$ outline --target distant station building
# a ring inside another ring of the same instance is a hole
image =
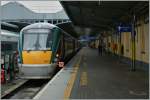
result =
[[[64,10],[59,11],[55,13],[38,13],[34,12],[27,8],[23,5],[17,2],[12,2],[8,3],[2,6],[1,9],[1,14],[2,22],[19,22],[28,23],[43,22],[48,22],[54,24],[62,23],[64,22],[68,22],[69,20],[69,19],[65,12],[64,11]]]

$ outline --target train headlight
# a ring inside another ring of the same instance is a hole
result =
[[[57,59],[59,56],[59,54],[56,54]]]

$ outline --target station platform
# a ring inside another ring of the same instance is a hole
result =
[[[106,54],[102,55],[103,56],[98,55],[98,51],[97,49],[93,49],[86,47],[84,47],[79,51],[63,69],[61,69],[55,77],[33,98],[36,99],[44,100],[55,99],[142,99],[149,98],[149,74],[146,72],[142,70],[130,71],[130,65],[124,64],[126,63],[121,63],[119,58],[118,57]]]
[[[27,80],[20,79],[16,79],[10,82],[5,84],[1,84],[1,98],[2,98],[8,94],[16,89],[26,82]]]

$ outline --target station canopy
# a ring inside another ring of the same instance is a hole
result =
[[[85,35],[95,36],[101,33],[110,33],[110,34],[114,33],[115,30],[117,25],[121,23],[125,23],[126,24],[131,23],[133,18],[133,14],[138,17],[142,15],[150,16],[149,15],[149,2],[147,1],[60,1],[60,2],[71,21],[72,22],[63,23],[56,25],[61,28],[68,33],[77,38],[80,36]],[[29,24],[30,23],[19,22],[15,21],[17,22],[7,22],[10,23],[10,24],[18,26],[18,28],[10,28],[10,25],[5,24],[1,24],[2,28],[3,29],[17,31],[19,32],[22,28]]]
[[[131,22],[133,18],[133,14],[137,17],[149,12],[149,2],[147,1],[60,1],[60,2],[65,10],[71,21],[72,21],[73,25],[77,26],[83,29],[84,28],[90,28],[91,30],[90,34],[95,34],[106,31],[113,31],[119,22],[120,23],[131,23]],[[85,33],[83,32],[77,32],[80,33]]]
[[[73,22],[66,22],[64,23],[56,24],[56,26],[57,26],[69,34],[76,38],[80,37],[79,36],[75,30],[75,28],[73,24],[71,23]]]

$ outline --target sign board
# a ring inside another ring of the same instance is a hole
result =
[[[132,27],[130,26],[118,26],[118,32],[131,32],[132,31]]]
[[[130,25],[126,26],[118,26],[118,27],[117,31],[121,33],[122,32],[132,32],[132,26]],[[136,35],[136,34],[135,30],[133,34],[132,35],[131,33],[132,37]]]

